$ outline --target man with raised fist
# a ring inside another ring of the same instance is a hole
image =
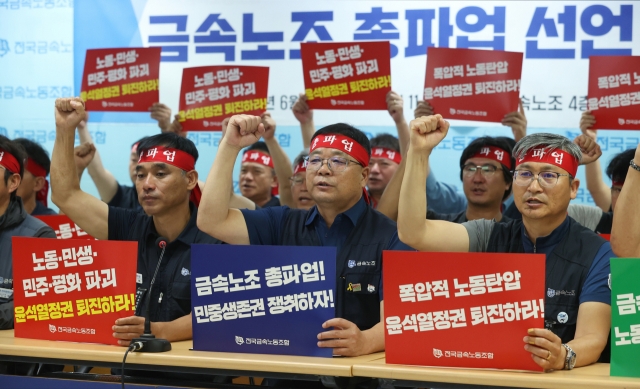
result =
[[[318,347],[331,347],[336,355],[354,356],[368,354],[384,349],[384,335],[382,319],[382,250],[412,250],[398,240],[395,223],[369,206],[365,188],[370,171],[369,162],[371,151],[368,139],[363,132],[346,124],[333,124],[318,130],[312,138],[306,171],[306,183],[309,195],[317,204],[309,210],[274,207],[252,211],[222,208],[218,206],[230,188],[234,162],[242,149],[254,143],[263,136],[265,129],[259,116],[237,115],[230,119],[225,136],[221,140],[217,155],[207,180],[217,184],[205,186],[198,217],[198,226],[204,231],[230,244],[313,246],[337,246],[337,280],[336,317],[324,323],[323,328],[334,328],[318,335]],[[372,287],[358,292],[348,289],[349,283],[358,283]],[[348,258],[357,258],[369,264],[349,268]]]
[[[515,203],[523,218],[503,223],[482,219],[459,224],[437,220],[425,220],[427,205],[425,189],[431,152],[446,136],[450,125],[439,115],[416,118],[410,123],[411,138],[400,196],[398,222],[400,236],[405,242],[422,251],[439,252],[491,252],[542,253],[546,255],[546,285],[549,289],[575,291],[574,295],[558,296],[547,295],[545,302],[545,329],[531,329],[524,337],[524,348],[538,365],[546,369],[570,369],[595,363],[606,348],[611,322],[611,292],[608,286],[609,259],[614,256],[609,243],[567,215],[568,202],[577,196],[579,180],[575,178],[578,165],[592,162],[600,153],[596,143],[590,138],[582,137],[573,142],[562,136],[551,134],[532,134],[521,139],[514,148],[515,166],[513,177],[513,191]]]
[[[145,213],[111,206],[81,190],[74,160],[74,133],[79,122],[85,118],[84,103],[78,98],[58,98],[55,104],[56,136],[52,157],[51,174],[52,200],[67,215],[86,232],[99,239],[138,241],[137,285],[140,304],[137,309],[137,313],[146,312],[146,294],[159,259],[155,241],[161,236],[167,240],[166,252],[152,292],[149,308],[152,332],[157,337],[173,341],[192,339],[190,250],[193,243],[217,244],[221,242],[198,230],[196,225],[197,207],[190,199],[192,192],[198,190],[198,175],[195,169],[198,152],[193,142],[174,133],[166,133],[144,138],[137,146],[138,159],[135,165],[135,185],[139,201]],[[131,316],[118,319],[113,327],[114,334],[121,346],[128,346],[131,339],[139,337],[143,333],[144,317]],[[229,201],[229,191],[225,203]]]

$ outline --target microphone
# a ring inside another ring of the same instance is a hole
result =
[[[140,338],[138,338],[131,340],[131,345],[135,344],[136,348],[132,351],[145,352],[151,352],[153,353],[171,351],[171,343],[165,339],[157,338],[152,334],[150,326],[150,314],[149,316],[151,292],[166,249],[167,241],[165,237],[159,237],[156,241],[156,246],[162,250],[152,279],[147,294],[146,303],[144,331]]]

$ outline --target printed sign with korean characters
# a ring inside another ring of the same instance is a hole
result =
[[[387,363],[398,364],[470,368],[487,368],[541,371],[540,367],[534,362],[523,341],[529,328],[544,328],[545,256],[540,254],[464,253],[436,253],[384,251],[383,274],[385,285],[385,339]],[[414,347],[417,343],[424,347]]]
[[[87,50],[81,89],[81,98],[85,103],[87,111],[114,111],[147,112],[152,105],[159,101],[159,75],[161,47],[151,48],[116,48]]]
[[[610,282],[612,302],[611,307],[612,312],[611,333],[611,351],[610,376],[640,377],[640,320],[640,286],[637,275],[640,274],[640,259],[634,258],[611,258],[610,263],[611,271]]]
[[[427,55],[427,64],[423,99],[430,102],[436,112],[449,119],[454,119],[493,122],[501,122],[505,114],[518,110],[522,67],[523,53],[492,50],[463,49],[455,48],[439,48],[429,47]]]
[[[317,334],[327,331],[321,327],[324,322],[335,317],[336,247],[203,245],[191,245],[193,346],[194,350],[209,351],[332,357],[332,349],[317,347]]]
[[[269,67],[247,66],[207,66],[183,69],[179,108],[179,119],[184,131],[221,131],[223,119],[237,114],[260,115],[267,110],[267,100],[269,73]]]
[[[58,239],[85,239],[96,240],[94,238],[84,231],[67,216],[65,215],[42,215],[38,216],[35,216],[53,229]]]
[[[301,55],[304,78],[305,92],[308,99],[308,104],[311,109],[370,110],[387,110],[386,95],[391,90],[390,51],[390,45],[388,41],[371,42],[301,43]]]
[[[56,239],[13,237],[13,274],[16,281],[13,285],[15,336],[24,338],[109,344],[118,345],[113,335],[112,327],[116,319],[134,315],[135,307],[135,283],[137,260],[137,242],[130,242],[72,239]]]
[[[589,61],[588,109],[592,112],[596,120],[593,129],[640,130],[640,56],[591,56]]]

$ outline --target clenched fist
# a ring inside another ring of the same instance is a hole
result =
[[[262,122],[262,118],[258,116],[246,115],[233,115],[229,121],[223,140],[226,144],[239,150],[252,144],[259,140],[266,130]]]
[[[438,114],[436,115],[419,117],[411,121],[410,126],[410,147],[415,150],[430,153],[445,137],[449,128],[449,123],[440,116],[442,115]]]
[[[85,105],[81,98],[77,97],[71,98],[58,98],[55,102],[55,112],[56,128],[63,131],[74,131],[80,122],[86,118]]]

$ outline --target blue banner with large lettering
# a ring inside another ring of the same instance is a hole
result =
[[[322,324],[335,316],[334,301],[335,297],[336,273],[335,265],[336,247],[192,245],[192,296],[193,350],[332,357],[332,349],[317,347],[317,334],[324,331]]]

